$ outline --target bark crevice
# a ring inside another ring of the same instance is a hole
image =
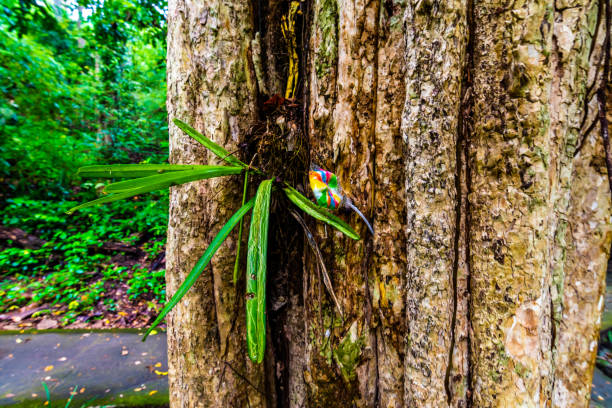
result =
[[[467,39],[464,71],[462,81],[462,89],[460,117],[460,139],[463,145],[463,160],[465,172],[465,193],[463,197],[464,205],[464,234],[466,278],[467,318],[468,326],[466,342],[467,346],[467,357],[465,402],[467,407],[471,407],[473,403],[472,362],[472,331],[471,327],[472,307],[472,295],[471,278],[472,274],[471,247],[471,231],[470,202],[469,198],[472,192],[471,167],[468,162],[470,155],[469,149],[471,125],[471,110],[473,106],[472,93],[472,82],[474,66],[474,45],[476,32],[474,10],[474,0],[467,0],[466,7]]]

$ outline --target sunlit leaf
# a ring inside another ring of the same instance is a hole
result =
[[[308,214],[317,219],[327,223],[340,231],[352,239],[359,240],[360,236],[346,223],[342,220],[324,209],[316,205],[292,187],[287,185],[283,190],[288,198],[298,207]]]
[[[266,317],[265,313],[266,301],[266,267],[268,239],[269,209],[273,178],[261,183],[256,194],[249,235],[247,261],[247,291],[246,310],[247,346],[249,358],[254,362],[261,363],[264,359],[266,340]]]
[[[187,134],[194,139],[199,142],[211,151],[220,158],[233,165],[242,167],[247,168],[248,166],[232,155],[224,148],[197,131],[193,128],[184,122],[180,120],[175,118],[173,121],[176,126],[177,126]]]
[[[255,197],[240,208],[227,222],[221,229],[214,238],[200,259],[196,263],[194,267],[167,304],[163,308],[159,315],[143,336],[143,341],[146,340],[147,336],[161,323],[169,311],[174,307],[193,285],[210,261],[212,257],[235,226],[250,209],[254,207]]]
[[[201,168],[194,170],[181,171],[155,175],[134,179],[122,181],[110,184],[105,187],[104,191],[110,193],[122,192],[138,188],[150,187],[151,191],[166,188],[175,185],[183,184],[188,182],[205,179],[230,175],[239,174],[244,170],[240,167],[222,166],[201,166]]]
[[[79,168],[77,175],[90,178],[135,178],[156,175],[171,172],[191,170],[197,170],[203,167],[202,165],[184,165],[162,164],[118,164],[114,165],[92,165]]]
[[[143,186],[126,190],[121,189],[115,193],[79,205],[68,210],[66,214],[71,214],[78,210],[131,197],[147,193],[152,191],[166,188],[170,186],[189,182],[210,177],[202,177],[209,172],[207,171],[200,173],[197,171],[190,171],[186,172],[178,172],[157,176],[144,177],[147,179],[157,177],[165,176],[163,182],[150,182]],[[224,167],[229,170],[223,170],[228,172],[219,175],[238,174],[242,169],[235,167]],[[138,181],[143,179],[127,180],[126,182]],[[113,183],[120,184],[125,182]],[[181,173],[190,173],[185,175]]]

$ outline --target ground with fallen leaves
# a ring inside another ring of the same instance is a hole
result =
[[[101,301],[93,309],[80,312],[73,322],[67,321],[61,317],[68,309],[67,305],[56,305],[32,303],[4,314],[0,314],[0,330],[12,330],[33,329],[42,330],[62,328],[71,329],[99,329],[122,328],[146,328],[152,323],[162,306],[155,300],[130,300],[126,294],[125,290],[118,289],[110,293],[116,307],[110,308]],[[36,313],[43,310],[52,312],[42,315]],[[164,327],[163,323],[160,327]]]
[[[33,329],[42,330],[63,328],[74,329],[145,328],[151,324],[161,309],[164,285],[163,278],[165,263],[163,247],[153,256],[146,252],[143,244],[135,243],[131,244],[106,242],[101,248],[108,253],[107,258],[93,271],[83,273],[71,281],[61,281],[61,276],[58,272],[34,276],[23,274],[0,274],[0,330],[14,330]],[[46,290],[53,285],[65,290],[66,285],[80,286],[72,301],[36,301],[37,292]],[[29,242],[35,238],[23,233],[22,241]],[[11,243],[20,242],[17,238],[12,237]],[[19,302],[11,301],[15,296],[19,296]],[[60,275],[60,282],[54,281],[56,275]],[[148,274],[156,274],[156,279],[150,278]],[[0,248],[3,242],[0,233]]]

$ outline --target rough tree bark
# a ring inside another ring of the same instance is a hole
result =
[[[200,279],[167,319],[172,407],[472,407],[587,407],[604,289],[605,266],[612,237],[610,195],[595,94],[600,85],[606,28],[604,0],[494,0],[398,0],[370,1],[312,0],[302,3],[298,37],[300,60],[299,118],[286,119],[293,136],[301,139],[312,161],[337,173],[347,195],[374,222],[374,237],[352,213],[340,213],[363,237],[355,242],[316,222],[308,222],[320,247],[344,315],[340,315],[322,285],[321,272],[312,251],[300,238],[303,231],[282,219],[282,200],[275,205],[276,249],[269,254],[269,341],[265,364],[253,365],[246,356],[243,283],[234,288],[232,278],[237,235],[231,235]],[[170,118],[183,119],[248,162],[252,153],[244,149],[256,124],[269,123],[262,103],[275,93],[283,93],[288,58],[279,23],[289,4],[284,0],[232,1],[170,0],[168,15],[168,110]],[[228,178],[172,188],[167,252],[169,296],[173,293],[226,219],[239,207],[241,187],[239,178]],[[170,126],[172,163],[217,163],[215,158]]]

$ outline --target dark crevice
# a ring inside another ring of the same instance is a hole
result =
[[[462,212],[462,169],[463,165],[462,154],[462,150],[464,142],[464,134],[461,130],[462,126],[462,106],[460,106],[459,115],[455,157],[456,163],[455,185],[456,197],[454,242],[454,256],[452,272],[453,307],[450,332],[451,337],[449,349],[448,362],[445,377],[445,389],[447,396],[447,401],[450,405],[452,398],[452,393],[450,379],[453,366],[453,355],[455,347],[456,335],[457,307],[458,300],[457,279],[459,264],[460,251],[459,247],[460,243],[461,225],[461,221],[464,214]]]
[[[585,131],[582,131],[589,116],[589,103],[594,95],[592,95],[594,89],[597,84],[597,75],[593,81],[587,88],[583,105],[583,113],[580,126],[581,132],[577,147],[574,151],[574,156],[575,158],[583,146],[587,136],[588,136],[595,126],[598,120],[597,117]],[[596,41],[605,7],[604,2],[600,1],[598,4],[597,18],[588,57],[589,57],[589,62],[596,47]],[[598,71],[604,59],[605,52],[595,64]]]
[[[473,0],[467,0],[466,17],[468,29],[462,80],[460,102],[458,112],[457,135],[455,154],[456,167],[455,182],[456,197],[454,247],[454,256],[452,273],[453,307],[451,322],[451,337],[448,356],[448,362],[445,377],[445,388],[448,404],[451,404],[453,397],[453,390],[451,377],[453,369],[453,354],[456,346],[457,318],[457,313],[459,297],[458,288],[458,274],[460,263],[462,238],[460,234],[465,233],[463,241],[465,248],[465,261],[468,266],[468,293],[470,288],[469,253],[469,204],[468,199],[470,187],[470,170],[468,161],[469,157],[469,137],[472,101],[471,96],[473,63],[473,46],[475,31],[473,20]],[[471,406],[471,384],[470,371],[468,367],[467,389],[466,394],[468,406]],[[470,343],[468,330],[468,361],[469,363]],[[469,300],[469,294],[462,293],[462,297],[467,295]]]
[[[464,72],[462,91],[462,102],[461,129],[463,145],[463,157],[465,161],[465,212],[464,216],[465,228],[465,259],[467,271],[467,320],[469,325],[471,325],[472,317],[472,304],[471,297],[472,293],[471,282],[472,273],[470,243],[471,234],[470,197],[472,184],[471,181],[471,173],[469,149],[471,126],[472,91],[475,61],[474,56],[475,38],[476,34],[474,18],[474,5],[473,0],[467,0],[467,9],[468,41],[466,49],[466,68]],[[467,329],[467,357],[468,365],[466,375],[466,382],[467,386],[466,395],[466,406],[471,408],[473,393],[471,353],[472,353],[471,334],[471,330]]]
[[[612,21],[610,6],[610,0],[605,0],[604,4],[605,18],[605,23],[606,27],[605,36],[603,47],[604,59],[603,57],[604,63],[602,77],[600,86],[597,92],[598,110],[598,114],[600,125],[600,131],[603,142],[605,153],[605,158],[611,195],[612,193],[612,153],[610,150],[610,143],[609,139],[607,115],[606,109],[607,97],[607,87],[609,79],[610,59],[610,33]]]
[[[306,118],[303,97],[305,93],[305,68],[302,59],[305,54],[302,47],[305,38],[304,31],[306,19],[304,10],[296,15],[295,36],[298,56],[299,79],[294,100],[285,100],[284,94],[287,77],[288,56],[287,45],[281,31],[282,16],[288,14],[291,1],[273,0],[251,0],[254,33],[259,33],[260,57],[264,88],[274,94],[276,78],[271,71],[282,72],[285,76],[281,87],[283,95],[269,95],[260,88],[257,95],[258,107],[257,119],[250,127],[242,151],[247,162],[295,186],[303,184],[308,165],[309,146],[305,129]],[[291,398],[290,379],[298,373],[291,372],[294,362],[290,345],[305,328],[301,325],[296,325],[292,317],[295,311],[304,306],[304,282],[298,271],[304,270],[304,259],[301,255],[305,246],[302,228],[286,209],[291,205],[283,196],[273,197],[270,208],[266,293],[267,337],[264,384],[267,405],[271,407],[290,407]],[[258,179],[249,177],[250,185],[256,186]],[[257,81],[254,69],[250,68],[253,81]],[[282,127],[277,124],[280,119],[288,126]],[[295,141],[295,146],[289,147],[289,138]],[[253,64],[252,57],[246,63]],[[307,7],[307,3],[303,2],[301,7]]]

